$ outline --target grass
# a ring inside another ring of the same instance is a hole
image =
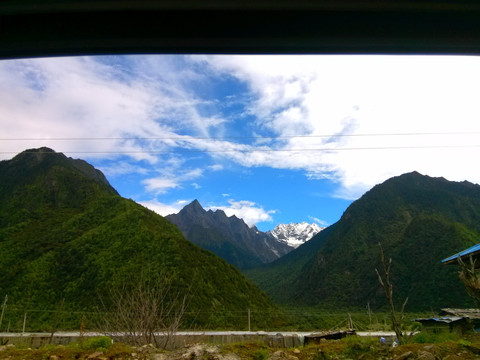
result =
[[[414,335],[410,341],[412,343],[427,344],[434,344],[443,343],[451,341],[460,341],[464,342],[466,340],[462,340],[458,334],[452,333],[444,331],[436,333],[432,332],[422,331],[415,335]]]
[[[271,358],[309,360],[357,359],[366,360],[393,358],[412,351],[412,358],[416,358],[424,352],[429,352],[437,358],[444,358],[451,354],[456,359],[478,359],[480,348],[480,335],[472,333],[464,337],[457,337],[448,333],[443,334],[424,334],[414,339],[408,344],[398,346],[394,348],[380,343],[379,339],[373,338],[352,336],[339,340],[324,341],[319,344],[296,348],[273,348],[261,343],[240,343],[216,346],[218,355],[235,354],[241,359],[265,360]],[[12,346],[1,348],[0,359],[19,360],[48,360],[56,357],[63,360],[86,359],[95,352],[101,352],[100,357],[111,359],[133,359],[132,353],[140,353],[143,348],[135,348],[119,343],[112,343],[109,337],[97,337],[64,346],[48,345],[38,349],[23,349]],[[166,353],[168,358],[181,359],[187,349],[182,348]],[[148,348],[147,352],[142,355],[145,359],[150,358],[150,352],[162,352],[157,349]],[[215,355],[208,354],[209,358],[216,358]]]

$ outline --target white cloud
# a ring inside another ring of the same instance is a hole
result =
[[[176,179],[174,179],[158,177],[159,178],[152,178],[143,180],[142,182],[145,186],[147,191],[156,193],[157,194],[164,193],[169,190],[175,188],[179,187],[179,181]]]
[[[111,58],[63,58],[1,61],[0,66],[0,132],[2,138],[17,139],[0,142],[0,158],[7,158],[27,148],[47,146],[75,157],[87,158],[98,157],[118,159],[118,153],[126,154],[133,161],[144,161],[141,166],[120,163],[116,166],[105,166],[103,170],[113,176],[135,172],[145,175],[147,165],[153,165],[156,176],[143,181],[148,191],[160,194],[203,176],[200,169],[187,170],[182,155],[161,153],[176,150],[207,151],[213,160],[231,161],[246,167],[261,166],[304,171],[310,179],[328,178],[340,183],[334,196],[353,199],[372,186],[392,176],[415,170],[431,176],[443,176],[450,180],[467,180],[480,183],[480,173],[466,160],[480,157],[480,108],[477,104],[480,62],[479,57],[355,56],[192,56],[182,58],[171,56],[140,56]],[[214,105],[218,99],[204,99],[189,85],[207,83],[216,75],[234,77],[246,84],[251,93],[239,95],[246,104],[245,114],[256,120],[248,128],[252,134],[274,134],[280,138],[255,140],[253,145],[236,143],[231,139],[208,138],[212,132],[221,133],[225,120],[219,111],[200,111],[201,106]],[[223,165],[213,164],[205,169],[212,171],[223,170]],[[30,138],[44,140],[21,140]]]
[[[207,209],[215,210],[219,209],[224,211],[229,217],[234,215],[239,218],[243,219],[250,227],[260,222],[273,221],[272,217],[271,215],[277,212],[274,210],[264,210],[262,206],[259,205],[254,202],[244,200],[238,201],[232,199],[228,200],[229,204],[228,206],[211,206]]]
[[[180,187],[181,183],[193,180],[198,178],[203,175],[203,169],[181,169],[178,164],[172,166],[168,168],[162,169],[160,176],[143,180],[142,183],[145,187],[148,192],[152,192],[158,195],[159,194],[165,193],[169,190]],[[193,183],[192,184],[193,187],[200,188],[200,185]]]
[[[2,158],[8,158],[27,148],[47,146],[71,156],[84,158],[105,157],[115,158],[123,153],[135,160],[145,160],[155,165],[162,152],[183,144],[181,140],[186,128],[191,134],[207,136],[211,127],[217,128],[224,120],[216,114],[201,116],[196,107],[209,101],[200,99],[189,89],[188,80],[202,77],[189,70],[177,71],[176,57],[161,56],[155,57],[112,57],[107,60],[101,57],[57,58],[25,60],[0,61],[0,131],[2,137],[16,140],[2,141],[0,148]]]
[[[219,164],[215,164],[208,167],[211,171],[220,171],[224,169],[223,165]]]
[[[194,188],[195,189],[199,189],[202,187],[200,185],[196,183],[192,183],[192,185]]]
[[[323,227],[326,227],[330,225],[327,221],[325,221],[313,216],[309,216],[308,218],[312,221]]]
[[[98,152],[132,151],[131,158],[155,161],[153,157],[140,151],[141,147],[132,142],[123,142],[117,139],[105,140],[80,140],[94,137],[107,138],[117,138],[128,134],[142,136],[149,134],[145,130],[162,132],[162,127],[153,120],[150,115],[156,104],[156,95],[140,84],[127,85],[115,79],[112,75],[113,69],[88,58],[58,58],[54,59],[20,60],[0,62],[0,76],[2,80],[0,87],[1,131],[3,136],[15,139],[33,138],[46,139],[35,141],[11,141],[3,143],[2,150],[8,145],[8,151],[21,151],[25,148],[44,145],[49,146],[58,151],[85,155],[85,151]],[[53,138],[70,140],[48,140]]]
[[[178,213],[189,201],[185,200],[179,200],[173,203],[169,204],[163,203],[158,201],[154,199],[155,200],[143,201],[137,202],[147,208],[155,212],[160,215],[165,216]]]
[[[124,161],[118,162],[108,166],[98,167],[106,176],[111,177],[119,176],[129,174],[134,174],[132,173],[144,175],[148,174],[150,170],[145,167],[135,165],[129,162]]]
[[[480,174],[470,163],[458,160],[480,156],[480,108],[477,101],[480,78],[480,59],[476,57],[362,56],[236,56],[204,56],[193,59],[207,64],[220,73],[227,73],[245,82],[255,97],[250,110],[257,118],[257,127],[269,130],[282,137],[268,144],[270,149],[281,150],[296,149],[300,151],[248,152],[235,151],[224,155],[244,166],[266,166],[278,168],[303,170],[311,178],[330,178],[341,183],[336,196],[352,199],[357,197],[370,187],[392,176],[415,170],[433,176],[443,176],[450,180],[467,180],[480,183]],[[332,149],[329,151],[311,151],[311,149]],[[293,135],[308,135],[308,137],[287,137]]]

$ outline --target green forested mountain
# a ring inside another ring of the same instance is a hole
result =
[[[200,248],[185,239],[178,228],[162,217],[130,200],[120,197],[100,172],[82,160],[74,160],[47,148],[26,150],[9,161],[0,161],[0,296],[8,295],[10,304],[27,306],[31,309],[53,309],[64,299],[65,309],[92,309],[98,304],[99,296],[107,296],[110,289],[128,289],[140,279],[166,274],[176,289],[192,288],[188,311],[196,312],[196,319],[204,324],[215,324],[216,311],[229,312],[273,309],[272,304],[264,293],[254,286],[234,267],[210,252]]]
[[[307,243],[273,263],[246,274],[276,300],[283,303],[310,305],[332,305],[344,307],[365,307],[369,302],[372,307],[383,307],[385,302],[374,270],[380,266],[378,242],[382,244],[385,254],[393,260],[391,273],[395,296],[399,302],[409,296],[407,310],[427,310],[453,306],[472,306],[471,302],[458,278],[458,267],[441,265],[442,259],[480,241],[480,186],[465,182],[460,183],[450,182],[442,178],[432,178],[415,172],[393,178],[373,188],[352,204],[337,223],[323,231]]]

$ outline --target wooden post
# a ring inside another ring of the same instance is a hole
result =
[[[6,295],[2,306],[2,309],[0,317],[0,327],[1,327],[3,319],[4,313],[6,306],[7,301],[8,299],[8,295]]]
[[[226,330],[227,326],[227,316],[226,309],[225,305],[223,310],[224,318],[224,327]]]
[[[248,310],[248,330],[250,333],[251,329],[251,319],[250,314],[251,316],[250,309],[249,307]]]
[[[370,326],[370,330],[372,326],[372,312],[370,307],[370,303],[368,301],[367,306],[367,311],[369,318]]]
[[[26,322],[27,314],[25,311],[24,316],[23,327],[22,332],[22,336],[25,332],[25,330]]]

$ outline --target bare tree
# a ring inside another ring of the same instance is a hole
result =
[[[108,297],[111,306],[103,306],[103,310],[99,318],[101,322],[101,330],[107,334],[119,338],[124,342],[136,345],[152,344],[157,347],[167,348],[172,340],[173,336],[181,325],[186,309],[191,289],[180,289],[174,285],[171,279],[164,277],[160,277],[155,281],[148,281],[143,278],[133,286],[124,286],[120,289],[112,290]]]
[[[458,262],[460,266],[461,270],[459,274],[459,277],[463,283],[466,289],[468,294],[473,298],[477,307],[480,307],[480,272],[476,268],[476,261],[470,254],[468,263],[464,262],[461,257],[458,257]]]
[[[63,298],[60,303],[57,309],[52,315],[52,326],[50,334],[49,342],[50,344],[52,343],[55,332],[57,332],[61,322],[64,311],[65,305],[65,299]]]
[[[406,305],[408,301],[408,296],[405,300],[403,304],[399,315],[396,312],[393,299],[393,286],[390,280],[390,273],[392,261],[390,257],[387,264],[385,260],[383,249],[380,243],[379,244],[380,251],[382,270],[382,275],[376,268],[375,270],[377,274],[379,282],[383,290],[388,302],[390,310],[390,315],[393,329],[396,334],[398,340],[400,344],[404,344],[408,341],[401,329],[401,326],[404,319],[404,310]],[[411,333],[409,337],[412,335]]]

